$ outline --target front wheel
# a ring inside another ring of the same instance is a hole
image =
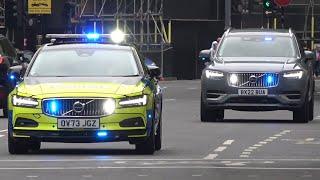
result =
[[[314,95],[312,95],[312,98],[309,103],[309,121],[313,121],[314,117]]]
[[[203,101],[201,97],[201,105],[200,109],[201,113],[201,122],[215,122],[220,121],[224,119],[224,110],[212,110],[206,107],[205,103]]]
[[[136,151],[140,154],[146,154],[150,155],[154,154],[154,153],[156,149],[155,140],[154,125],[152,125],[150,134],[145,141],[137,144],[135,146]]]
[[[306,123],[310,120],[309,119],[310,112],[308,99],[307,97],[303,105],[299,108],[293,111],[293,118],[294,122],[301,123]]]

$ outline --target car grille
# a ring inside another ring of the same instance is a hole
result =
[[[103,104],[105,101],[105,99],[44,99],[42,103],[42,107],[43,113],[50,116],[59,117],[92,117],[103,116],[108,115],[104,112],[103,108]],[[80,103],[84,105],[82,110],[81,111],[77,111],[73,108],[75,103]]]
[[[230,79],[231,73],[229,76],[229,85],[235,87],[243,87],[247,88],[254,87],[274,87],[278,86],[279,80],[279,74],[275,73],[232,73],[235,74],[238,78],[238,82],[234,84],[232,84],[230,83]],[[255,77],[255,81],[254,82],[252,77]]]

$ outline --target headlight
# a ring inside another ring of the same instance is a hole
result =
[[[15,94],[12,98],[12,102],[14,106],[30,107],[35,107],[40,103],[38,103],[37,99],[28,97],[24,97],[16,95]]]
[[[294,71],[292,72],[288,72],[284,73],[283,77],[287,78],[300,79],[301,79],[303,75],[303,71]]]
[[[147,95],[142,95],[144,96],[135,97],[122,100],[119,103],[119,105],[124,107],[137,106],[143,106],[147,104]]]
[[[231,74],[230,77],[230,83],[233,85],[237,84],[238,80],[238,76],[235,74]]]
[[[216,78],[220,78],[224,76],[224,74],[222,72],[210,70],[206,70],[205,73],[207,78],[212,79]]]
[[[116,108],[116,104],[114,99],[108,99],[104,102],[103,107],[103,109],[106,114],[109,115],[113,114]]]

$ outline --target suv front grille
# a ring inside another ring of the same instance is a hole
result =
[[[104,103],[106,99],[84,99],[76,98],[74,99],[70,98],[62,99],[64,98],[58,99],[53,98],[51,99],[47,99],[43,100],[42,105],[42,109],[43,113],[50,116],[59,117],[91,117],[104,116],[108,115],[104,112],[103,107],[103,103]],[[82,104],[84,108],[77,109],[73,108],[75,103]]]
[[[278,86],[279,80],[279,74],[275,73],[230,73],[229,76],[228,81],[230,86],[237,87],[251,88],[252,87],[274,87]],[[237,76],[238,80],[235,84],[231,84],[230,79],[231,74],[233,74]]]

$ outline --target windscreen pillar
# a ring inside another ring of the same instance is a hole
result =
[[[231,0],[225,0],[225,29],[227,29],[231,27]]]

